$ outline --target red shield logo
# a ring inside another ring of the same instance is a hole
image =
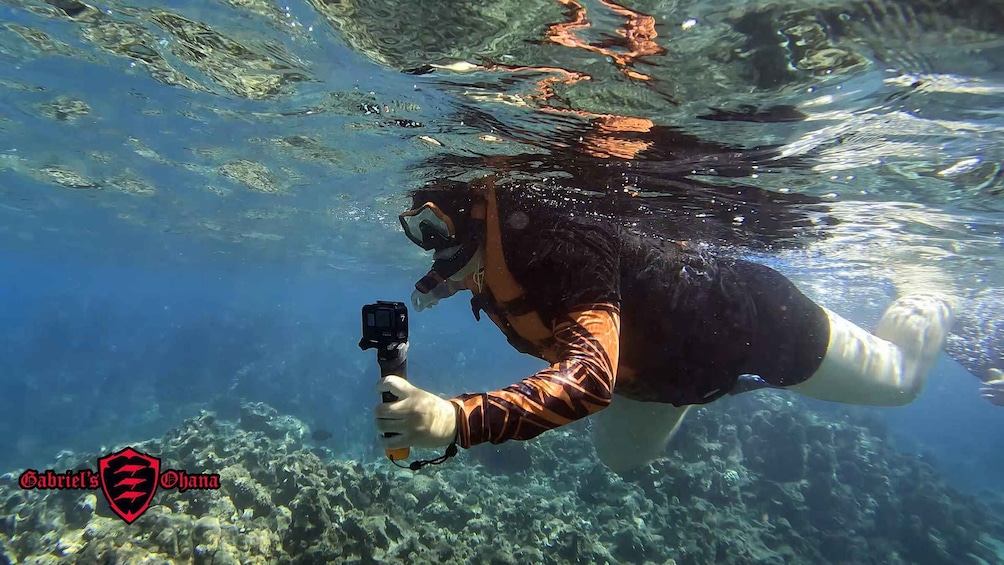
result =
[[[131,524],[147,510],[157,489],[160,473],[160,459],[134,450],[130,447],[113,454],[98,459],[102,490],[112,510],[127,523]]]

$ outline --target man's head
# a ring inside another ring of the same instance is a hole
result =
[[[465,183],[449,181],[427,186],[412,192],[412,208],[400,215],[401,225],[410,240],[424,249],[435,251],[433,267],[429,274],[415,285],[421,293],[428,293],[439,283],[458,274],[475,258],[483,240],[484,225],[482,215],[472,213],[476,203],[470,187]]]
[[[463,243],[470,238],[472,230],[477,228],[471,223],[471,210],[473,200],[468,184],[450,181],[427,186],[412,192],[412,208],[400,215],[400,222],[406,234],[412,242],[426,250],[440,251]]]

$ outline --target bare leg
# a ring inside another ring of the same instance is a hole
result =
[[[916,398],[923,389],[929,372],[943,349],[953,321],[951,309],[945,301],[932,295],[913,295],[896,300],[885,312],[874,335],[833,313],[826,311],[830,321],[830,338],[825,358],[815,373],[806,381],[788,388],[808,396],[824,400],[864,405],[894,406],[907,404]]]
[[[636,401],[615,394],[609,406],[592,417],[593,442],[600,460],[614,472],[622,472],[644,466],[660,455],[678,427],[690,406],[679,408],[670,404]]]

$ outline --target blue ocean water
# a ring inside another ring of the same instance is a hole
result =
[[[531,52],[528,38],[499,37],[514,63],[589,69],[596,91],[569,85],[564,99],[541,102],[521,71],[417,75],[402,73],[415,57],[442,65],[495,48],[493,41],[450,51],[406,49],[400,59],[363,40],[350,24],[332,24],[308,1],[247,11],[227,2],[109,3],[83,23],[60,13],[57,2],[7,1],[0,8],[0,239],[0,472],[47,465],[62,450],[101,452],[108,446],[157,437],[206,408],[233,415],[240,400],[262,401],[333,435],[329,446],[340,458],[380,459],[371,416],[378,370],[372,353],[358,350],[361,305],[376,300],[406,300],[430,261],[402,235],[395,216],[409,204],[405,192],[437,176],[436,166],[464,174],[467,161],[436,163],[438,157],[555,153],[575,142],[558,136],[567,123],[540,108],[640,117],[696,135],[684,148],[706,138],[752,146],[779,144],[792,155],[818,159],[810,169],[747,175],[749,185],[821,197],[841,221],[819,226],[828,236],[802,250],[769,249],[756,255],[797,282],[810,296],[869,328],[898,290],[928,280],[953,287],[980,326],[971,348],[1001,347],[1000,305],[975,300],[1001,284],[1001,51],[982,35],[965,46],[981,56],[937,59],[926,46],[917,68],[870,43],[865,63],[825,71],[800,69],[796,80],[775,85],[742,75],[757,85],[739,90],[723,62],[720,92],[698,79],[667,94],[664,82],[628,79],[608,55]],[[951,485],[966,492],[1001,491],[998,469],[1004,464],[1004,410],[979,398],[980,380],[944,355],[918,401],[900,408],[853,408],[849,413],[886,427],[899,448],[930,460]],[[411,317],[410,378],[423,388],[447,395],[501,388],[542,368],[544,363],[516,353],[488,321],[474,322],[467,300],[458,298]],[[248,46],[235,60],[263,57],[306,76],[258,99],[219,77],[213,65],[200,67],[180,32],[152,22],[158,9],[178,12]],[[741,107],[749,90],[758,109],[776,102],[798,106],[809,118],[790,124],[696,120],[710,106]],[[163,68],[98,38],[113,22],[135,24],[147,34],[136,42],[159,53]],[[659,36],[684,53],[689,20],[662,12]],[[655,75],[687,62],[672,49],[634,67]],[[729,21],[709,2],[690,7],[718,27]],[[57,47],[43,48],[18,26],[43,32]],[[842,417],[849,409],[812,401],[814,409]],[[431,30],[463,44],[461,32]],[[612,26],[617,19],[603,11],[597,22]],[[187,79],[164,79],[166,67]],[[942,28],[906,30],[930,36]],[[722,31],[710,25],[703,42]],[[700,155],[676,166],[698,166]]]
[[[94,265],[76,258],[8,255],[3,265],[3,395],[3,465],[9,469],[42,464],[62,449],[92,449],[158,435],[204,408],[219,406],[221,396],[234,394],[296,413],[314,427],[332,431],[346,453],[364,455],[377,439],[370,418],[379,371],[373,355],[356,347],[361,333],[360,306],[377,300],[407,298],[412,284],[405,273],[390,272],[389,276],[307,272],[256,267],[220,270],[210,264],[166,270],[149,267]],[[475,322],[465,301],[454,301],[412,318],[410,369],[417,384],[456,395],[473,387],[502,387],[513,374],[530,374],[541,363],[511,351],[493,327]]]
[[[166,270],[149,267],[98,265],[59,255],[29,257],[9,254],[2,265],[3,379],[3,466],[9,470],[42,464],[63,449],[84,450],[156,436],[207,406],[219,406],[219,397],[235,391],[246,400],[266,401],[336,435],[337,448],[347,456],[370,457],[376,437],[370,419],[379,371],[371,353],[358,350],[361,305],[378,300],[406,299],[420,264],[413,273],[393,271],[383,276],[267,269],[258,267],[219,269],[206,265]],[[1001,411],[978,397],[979,380],[944,356],[918,401],[901,408],[857,408],[886,422],[897,445],[905,451],[926,454],[955,487],[965,491],[1000,490],[996,470],[1002,461]],[[465,300],[446,300],[431,310],[411,315],[410,377],[418,386],[450,395],[500,388],[543,367],[543,362],[514,352],[491,324],[475,322]],[[824,413],[837,405],[809,402]]]

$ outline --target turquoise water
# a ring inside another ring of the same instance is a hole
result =
[[[332,435],[326,456],[384,464],[372,438],[377,364],[357,348],[359,306],[378,299],[405,301],[430,260],[403,237],[395,217],[409,205],[404,193],[430,180],[504,170],[674,195],[653,202],[650,229],[687,231],[706,212],[722,225],[698,232],[785,273],[815,300],[870,328],[895,294],[925,288],[957,299],[960,324],[951,351],[1002,360],[1002,261],[1004,56],[999,8],[942,4],[721,3],[489,2],[412,4],[242,1],[77,3],[6,0],[0,3],[0,467],[3,471],[50,465],[61,450],[100,453],[111,447],[158,437],[204,409],[236,412],[239,401],[261,401]],[[834,418],[886,426],[898,450],[922,455],[953,488],[990,500],[1000,496],[1004,410],[979,399],[978,361],[959,363],[945,355],[916,403],[896,409],[844,408],[810,401],[803,406]],[[411,376],[421,387],[448,395],[501,388],[544,366],[515,352],[488,322],[474,323],[467,300],[457,299],[412,317]],[[751,219],[769,212],[762,200],[725,214],[691,186],[678,192],[666,178],[814,199],[812,212],[778,205],[776,223]],[[735,172],[707,156],[757,155],[769,145],[789,159]],[[751,114],[754,109],[795,108],[799,121],[709,120],[715,109]],[[595,120],[612,117],[649,120],[651,133],[603,132]],[[584,14],[589,25],[563,26]],[[402,72],[433,64],[426,75]],[[590,80],[569,80],[569,71],[589,75]],[[461,73],[460,60],[482,68]]]

